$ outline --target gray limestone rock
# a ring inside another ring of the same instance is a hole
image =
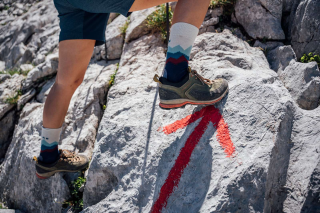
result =
[[[125,37],[125,42],[130,42],[128,41],[134,40],[146,34],[151,31],[146,25],[146,18],[155,11],[157,10],[157,7],[153,7],[151,8],[139,11],[133,12],[130,16],[130,23],[127,29]]]
[[[301,1],[299,5],[296,10],[291,32],[292,40],[291,39],[292,46],[295,51],[298,58],[300,58],[303,54],[307,54],[310,52],[315,52],[320,54],[320,12],[319,14],[320,8],[320,0],[304,0],[306,1]]]
[[[285,45],[281,42],[276,42],[270,41],[263,43],[258,40],[256,40],[253,46],[255,47],[259,47],[268,52],[269,51],[275,49],[277,47]]]
[[[252,38],[257,39],[262,39],[264,38],[278,40],[284,40],[285,36],[281,26],[282,2],[275,0],[261,0],[263,1],[255,0],[240,0],[236,2],[234,15],[235,21],[242,25],[246,31]]]
[[[178,159],[184,159],[184,148],[193,134],[198,134],[203,119],[211,117],[210,113],[204,113],[203,118],[169,134],[165,134],[164,127],[197,112],[202,110],[203,106],[194,106],[188,105],[182,108],[171,110],[164,110],[158,107],[159,102],[156,83],[152,81],[154,73],[161,74],[165,58],[160,37],[145,36],[125,45],[118,73],[114,85],[108,94],[107,108],[100,124],[93,156],[89,169],[84,194],[84,213],[93,212],[150,212],[160,196],[167,198],[161,212],[262,212],[270,210],[292,212],[303,207],[304,203],[317,202],[315,195],[300,192],[300,188],[305,192],[317,190],[319,183],[310,177],[317,177],[316,168],[320,154],[316,151],[319,144],[315,142],[320,135],[320,125],[319,107],[312,113],[299,109],[276,73],[271,69],[262,51],[252,47],[226,30],[221,33],[205,33],[197,37],[192,50],[190,65],[206,78],[222,77],[228,80],[230,89],[228,96],[215,106],[220,112],[228,126],[230,138],[235,148],[235,154],[228,158],[219,138],[220,130],[210,123],[201,136],[192,153],[188,164],[184,168]],[[169,171],[178,164],[185,169],[176,178]],[[171,191],[162,187],[168,181],[176,186]],[[170,127],[179,127],[180,123],[176,123]],[[180,180],[176,185],[169,181]],[[298,201],[290,195],[299,196]],[[301,174],[307,165],[306,174]],[[313,162],[307,167],[309,161]]]
[[[40,150],[40,139],[42,119],[43,103],[27,103],[21,113],[19,121],[15,129],[13,137],[1,167],[0,180],[0,203],[5,201],[8,206],[28,212],[37,212],[41,213],[54,212],[60,212],[62,204],[65,200],[69,198],[69,189],[66,182],[63,178],[64,174],[57,174],[46,180],[39,180],[35,174],[35,167],[32,158],[38,155]],[[91,64],[88,69],[83,82],[77,90],[71,101],[64,125],[59,148],[65,149],[86,154],[87,156],[91,156],[99,122],[103,113],[102,107],[108,87],[110,77],[116,69],[115,62],[107,64],[104,62],[97,64]]]
[[[6,80],[2,83],[0,85],[0,119],[10,110],[14,107],[14,104],[11,104],[7,103],[7,99],[16,96],[19,90],[21,90],[21,86],[23,79],[24,81],[24,76],[16,74],[10,78]]]
[[[311,110],[317,108],[319,104],[320,98],[320,72],[316,62],[311,62],[306,64],[304,63],[297,62],[293,60],[285,69],[285,70],[280,73],[280,78],[283,82],[284,86],[288,89],[290,93],[299,106],[304,109]]]
[[[52,0],[44,0],[34,5],[27,12],[20,16],[12,19],[12,17],[7,15],[1,22],[6,24],[0,27],[0,60],[5,61],[7,70],[13,67],[19,67],[19,65],[32,62],[37,65],[43,62],[45,54],[46,56],[58,46],[59,22],[57,15],[57,13]],[[17,15],[21,14],[21,9],[17,9]]]
[[[25,104],[31,100],[36,94],[36,90],[34,89],[29,90],[27,93],[26,93],[22,95],[19,99],[17,103],[17,110],[19,110],[19,111],[23,108]]]
[[[41,79],[47,76],[49,76],[55,74],[58,70],[58,66],[59,60],[58,53],[54,53],[49,55],[48,55],[43,63],[38,65],[29,72],[24,82],[23,81],[22,89],[23,91],[27,91],[31,88]]]
[[[297,58],[294,51],[291,46],[279,46],[274,49],[267,52],[267,58],[270,65],[270,68],[275,71],[280,75],[283,70],[288,66],[291,60],[297,61]]]
[[[13,133],[15,121],[16,121],[16,112],[15,110],[11,110],[3,116],[0,120],[0,159],[5,157],[6,152],[11,140],[10,139],[12,133]]]
[[[32,70],[34,68],[32,64],[24,64],[20,65],[20,70],[25,72],[28,71]]]
[[[55,78],[53,78],[48,81],[41,87],[41,91],[37,95],[36,100],[41,103],[44,103],[49,93],[51,88],[53,85],[55,81]]]
[[[127,18],[121,15],[114,19],[112,23],[107,26],[107,29],[105,33],[106,38],[107,52],[107,58],[110,60],[118,59],[121,57],[124,41],[124,35],[121,31],[121,27],[125,25],[128,20]],[[102,45],[101,46],[95,47],[92,58],[98,61],[101,60],[105,60],[105,47],[106,46]]]

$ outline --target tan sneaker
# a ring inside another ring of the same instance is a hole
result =
[[[36,161],[36,174],[38,178],[43,179],[49,178],[58,172],[76,172],[84,169],[88,166],[89,160],[86,156],[82,155],[74,154],[76,153],[66,150],[59,150],[60,155],[58,160],[55,162],[51,164],[46,164],[42,162],[36,157],[32,158]]]
[[[181,82],[175,83],[170,82],[165,78],[155,75],[154,79],[159,85],[160,107],[163,108],[168,109],[181,107],[187,104],[203,105],[207,105],[216,103],[220,101],[228,92],[228,82],[224,79],[220,78],[212,81],[201,76],[194,70],[188,67],[189,74]]]

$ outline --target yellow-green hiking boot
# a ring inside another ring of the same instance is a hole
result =
[[[60,154],[59,158],[56,162],[49,164],[48,164],[41,162],[41,160],[36,157],[33,158],[36,162],[36,176],[41,179],[45,179],[50,177],[54,175],[55,173],[60,172],[76,172],[84,169],[88,166],[89,160],[86,156],[82,155],[74,154],[76,153],[66,150],[59,150]]]
[[[188,67],[189,74],[180,82],[176,83],[169,82],[166,78],[160,77],[157,75],[154,76],[154,81],[158,83],[159,86],[160,106],[162,108],[168,109],[181,107],[187,104],[204,105],[208,105],[216,103],[220,101],[228,92],[228,82],[224,79],[219,78],[212,81],[201,76],[194,70]]]

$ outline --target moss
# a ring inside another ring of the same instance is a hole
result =
[[[151,29],[154,32],[160,32],[163,40],[167,40],[166,19],[167,15],[166,14],[166,6],[165,4],[161,4],[158,9],[147,17],[147,22],[146,24],[150,30]],[[171,26],[173,14],[171,7],[169,7],[169,22]]]

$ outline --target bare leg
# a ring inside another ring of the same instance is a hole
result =
[[[210,4],[210,0],[178,0],[178,2],[174,12],[173,21],[172,25],[173,24],[179,22],[183,22],[191,24],[199,28],[200,28],[201,25],[203,21],[209,5]],[[131,8],[130,9],[131,12],[148,8],[169,2],[173,2],[170,0],[135,0],[135,1]]]
[[[95,40],[68,40],[60,42],[59,47],[59,66],[57,75],[55,83],[52,88],[46,100],[44,108],[43,117],[43,126],[46,128],[60,128],[62,125],[69,106],[70,101],[73,94],[77,88],[82,82],[94,48]]]

